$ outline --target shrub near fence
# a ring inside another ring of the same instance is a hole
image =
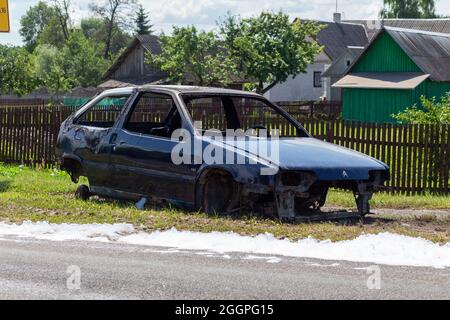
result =
[[[450,194],[449,186],[450,156],[450,125],[414,125],[370,124],[355,122],[346,122],[338,120],[324,121],[312,119],[305,119],[301,121],[306,129],[316,138],[347,147],[374,157],[388,164],[391,168],[391,179],[387,185],[387,191],[411,195],[427,192],[442,194]],[[23,164],[33,166],[41,165],[48,167],[57,165],[54,149],[60,125],[74,110],[70,107],[58,107],[29,106],[25,107],[0,107],[0,162]],[[275,118],[271,127],[289,132],[293,132],[292,128],[287,127],[281,128]]]

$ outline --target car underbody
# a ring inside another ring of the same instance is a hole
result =
[[[382,176],[382,172],[374,174],[369,180],[355,181],[319,181],[315,179],[313,174],[304,176],[302,180],[296,180],[295,174],[288,172],[290,177],[295,177],[291,182],[298,181],[294,185],[288,181],[281,181],[284,179],[279,179],[275,187],[247,185],[242,188],[241,201],[240,207],[267,216],[272,216],[284,220],[292,220],[317,214],[326,202],[328,192],[331,188],[348,191],[352,192],[355,199],[358,215],[362,217],[371,213],[369,203],[374,193],[382,189],[382,185],[386,178]]]
[[[103,187],[92,184],[93,179],[83,172],[81,165],[75,161],[68,159],[60,167],[71,175],[73,182],[78,182],[80,176],[86,176],[91,183],[90,187],[82,185],[77,189],[77,197],[86,200],[91,196],[137,201],[144,198],[147,203],[159,204],[168,203],[176,206],[198,210],[202,210],[212,214],[248,214],[279,219],[283,221],[292,221],[306,218],[323,216],[324,220],[328,217],[319,210],[325,205],[329,189],[335,189],[349,191],[354,195],[357,211],[353,215],[359,217],[364,217],[370,213],[369,201],[374,193],[382,189],[384,181],[388,179],[384,172],[373,172],[369,180],[354,181],[350,180],[320,181],[312,173],[294,172],[286,172],[279,174],[281,178],[275,179],[275,186],[259,184],[242,184],[235,181],[229,173],[221,170],[214,170],[198,179],[195,198],[194,202],[184,202],[177,199],[162,198],[157,195],[135,193],[117,189]],[[219,183],[211,185],[207,182],[218,178]],[[216,188],[215,192],[210,189]]]

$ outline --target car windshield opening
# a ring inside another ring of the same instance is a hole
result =
[[[282,138],[293,137],[309,137],[308,133],[280,110],[276,107],[263,99],[253,97],[233,95],[224,95],[194,96],[191,95],[183,97],[187,109],[198,130],[201,121],[201,131],[204,132],[208,130],[218,130],[225,134],[227,130],[242,130],[246,135],[253,136],[277,136]]]

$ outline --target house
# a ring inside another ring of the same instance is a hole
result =
[[[383,25],[393,27],[443,33],[450,34],[450,19],[387,19],[383,20],[345,20],[342,22],[362,25],[365,27],[369,41],[373,40],[374,36],[379,32]],[[331,65],[322,75],[322,77],[326,82],[331,84],[331,88],[329,100],[336,101],[342,101],[342,89],[333,86],[346,72],[349,67],[363,51],[364,47],[348,47],[339,58],[334,61]]]
[[[415,104],[420,104],[420,96],[439,98],[450,91],[450,35],[443,33],[435,33],[417,30],[383,27],[374,37],[371,43],[350,67],[343,78],[332,86],[343,89],[343,119],[369,122],[395,122],[391,114],[396,114]]]
[[[161,54],[161,48],[157,36],[151,35],[137,35],[132,42],[116,60],[103,76],[104,82],[98,86],[103,89],[118,88],[133,85],[141,85],[156,82],[166,78],[166,74],[158,69],[150,65],[145,63],[145,56],[148,51],[154,54]]]
[[[161,53],[161,47],[157,36],[153,35],[137,35],[132,42],[120,56],[116,60],[103,76],[105,82],[99,85],[99,88],[104,89],[118,88],[136,85],[163,83],[167,83],[167,74],[156,67],[145,63],[145,57],[148,52],[152,53],[156,55]],[[236,76],[228,87],[235,89],[242,89],[244,83],[249,82],[240,77]],[[191,75],[187,75],[187,84],[194,84],[194,80]]]
[[[322,75],[322,77],[327,83],[331,84],[330,92],[328,98],[332,101],[342,101],[342,88],[333,87],[332,85],[342,78],[348,69],[364,50],[364,47],[354,47],[348,46],[342,53],[327,69]]]
[[[384,26],[389,27],[393,27],[397,28],[418,30],[431,32],[442,33],[450,34],[450,19],[395,19],[373,20],[345,20],[343,22],[363,25],[366,29],[369,39],[372,40],[379,30]]]
[[[266,93],[266,97],[273,101],[284,101],[288,102],[299,101],[317,101],[324,97],[328,100],[340,100],[340,90],[337,89],[332,92],[330,80],[326,78],[323,78],[323,74],[333,62],[341,58],[346,64],[348,59],[351,65],[356,57],[353,55],[354,51],[348,52],[354,48],[364,48],[368,43],[368,38],[364,26],[355,24],[345,23],[341,23],[339,15],[336,15],[335,22],[324,22],[316,21],[327,26],[319,32],[316,38],[317,42],[324,47],[323,52],[316,56],[314,63],[309,65],[304,73],[290,78],[285,82],[278,84]],[[339,78],[344,74],[345,70],[340,74],[332,76]],[[340,57],[345,53],[345,57]]]

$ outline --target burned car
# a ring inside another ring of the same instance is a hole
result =
[[[93,99],[63,122],[57,141],[57,154],[61,161],[61,168],[69,173],[73,181],[77,183],[80,176],[88,177],[89,186],[79,186],[77,196],[86,200],[92,195],[111,198],[134,200],[165,201],[217,214],[252,212],[260,214],[272,214],[281,219],[293,219],[313,209],[319,210],[325,203],[329,188],[348,189],[354,193],[358,213],[362,216],[370,213],[369,202],[372,196],[389,178],[389,169],[387,165],[371,157],[313,138],[298,121],[283,110],[260,95],[236,90],[182,86],[146,86],[108,90]],[[261,153],[261,144],[270,151]]]

